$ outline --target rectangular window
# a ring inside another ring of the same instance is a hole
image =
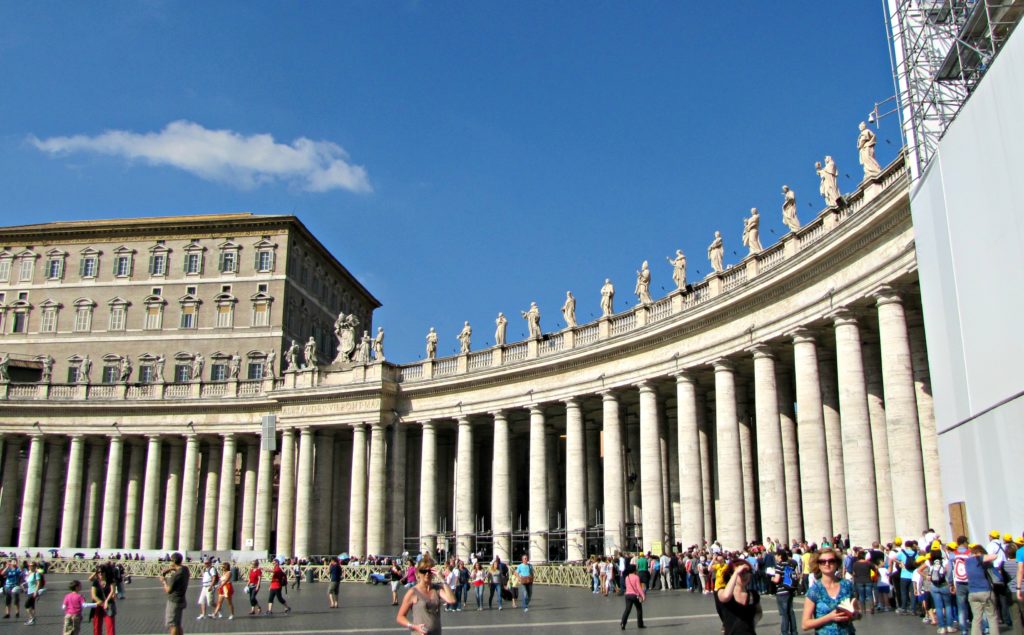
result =
[[[163,276],[166,274],[167,256],[163,253],[155,253],[150,256],[149,274],[155,276]]]
[[[237,272],[237,253],[234,251],[225,251],[221,253],[220,266],[220,271],[223,273],[232,273]]]
[[[265,303],[253,305],[253,326],[269,326],[269,305]]]
[[[20,268],[20,281],[31,281],[34,267],[34,258],[26,257],[21,259]]]
[[[195,253],[186,254],[184,272],[187,274],[199,274],[201,270],[201,254]]]
[[[183,306],[182,308],[180,328],[185,329],[192,329],[196,328],[196,306]]]
[[[274,262],[273,261],[273,252],[264,250],[257,252],[255,265],[258,272],[268,272],[272,271]]]
[[[264,366],[263,362],[254,361],[256,362],[249,362],[247,369],[247,378],[250,380],[260,380],[263,378]]]
[[[114,273],[116,277],[129,277],[131,274],[131,264],[132,260],[130,255],[119,255],[115,261],[115,268]]]
[[[116,383],[119,378],[119,366],[108,366],[103,367],[101,382],[104,384],[109,384]]]
[[[160,330],[162,326],[162,307],[158,306],[151,306],[147,307],[145,329],[150,330]]]
[[[233,305],[229,304],[224,304],[217,307],[217,322],[216,326],[219,328],[228,328],[232,326],[233,318]]]
[[[78,383],[80,374],[80,369],[78,365],[73,365],[68,368],[67,381],[68,384]]]
[[[79,332],[87,332],[91,330],[91,318],[92,312],[91,308],[83,308],[76,309],[75,318],[74,331]]]
[[[191,365],[187,363],[175,364],[174,379],[175,383],[186,383],[190,381],[191,371]]]
[[[94,256],[89,256],[87,257],[83,257],[80,263],[80,277],[85,278],[95,278],[97,270],[97,258]]]
[[[62,278],[63,272],[63,265],[64,259],[61,257],[55,257],[49,259],[47,263],[47,279],[52,280],[58,280]]]
[[[11,268],[11,258],[5,258],[0,261],[0,282],[8,282],[9,280]]]
[[[189,295],[195,296],[197,293],[197,287],[193,286],[190,286],[186,287],[186,294]]]
[[[211,365],[211,381],[227,381],[227,364],[223,363],[215,363]]]
[[[139,367],[139,382],[144,384],[148,384],[153,382],[155,375],[154,367],[150,365],[144,365]]]
[[[19,311],[14,314],[12,325],[12,333],[27,333],[28,323],[28,317],[27,313]]]
[[[40,331],[44,333],[56,333],[57,311],[54,307],[48,309],[44,309],[41,320]]]
[[[126,313],[126,307],[120,305],[111,307],[111,310],[108,330],[113,331],[125,331]]]

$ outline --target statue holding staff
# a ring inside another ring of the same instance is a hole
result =
[[[675,258],[667,257],[667,262],[673,266],[673,281],[675,282],[677,290],[684,290],[686,286],[686,260],[685,256],[681,250],[677,249]]]
[[[648,261],[643,261],[641,270],[636,272],[637,277],[634,292],[637,296],[640,304],[645,305],[650,304],[652,301],[650,294],[651,273],[649,267]]]
[[[531,306],[527,311],[521,312],[522,317],[527,320],[529,337],[533,339],[537,339],[541,337],[540,316],[540,312],[536,302],[531,302]]]
[[[801,227],[797,215],[796,199],[795,194],[788,186],[783,185],[782,190],[784,201],[782,210],[783,214],[783,223],[792,231],[796,231]]]

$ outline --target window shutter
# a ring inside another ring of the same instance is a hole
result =
[[[226,252],[221,251],[219,255],[219,259],[218,268],[221,273],[226,272],[225,258]]]
[[[85,269],[86,259],[87,258],[84,257],[80,258],[80,263],[79,276],[84,278],[85,274]]]
[[[128,277],[131,277],[133,275],[134,267],[134,256],[130,254],[128,264],[129,262],[128,271]]]
[[[149,258],[149,274],[152,275],[156,273],[155,268],[155,254],[151,254]]]
[[[199,273],[201,276],[204,272],[205,259],[204,255],[201,251],[198,255],[199,257]]]

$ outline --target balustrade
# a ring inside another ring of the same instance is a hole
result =
[[[538,350],[539,356],[550,355],[562,350],[564,347],[564,334],[560,333],[556,333],[549,336],[548,338],[541,340]]]
[[[142,384],[138,385],[133,385],[128,387],[126,398],[130,400],[136,400],[150,398],[153,393],[153,386],[148,384]]]
[[[412,366],[404,366],[399,368],[398,379],[399,382],[412,381],[417,381],[422,379],[423,375],[423,366],[420,364]]]
[[[190,384],[171,384],[166,386],[165,391],[165,398],[172,399],[184,399],[190,396]]]
[[[445,376],[455,374],[458,368],[458,358],[451,357],[453,358],[444,358],[436,361],[434,368],[434,376]]]
[[[575,345],[578,347],[592,344],[598,341],[600,332],[599,325],[596,323],[580,327],[575,332]]]
[[[758,269],[759,273],[767,271],[784,261],[784,243],[778,243],[778,244],[761,253],[758,257]]]
[[[747,271],[746,267],[736,266],[728,270],[723,276],[723,286],[724,290],[730,290],[746,282],[747,278]]]
[[[239,396],[255,396],[261,393],[262,381],[249,381],[239,382]]]
[[[823,219],[818,218],[800,230],[798,238],[798,244],[801,251],[818,240],[825,234],[825,228]]]
[[[76,398],[78,391],[78,384],[52,384],[49,389],[49,398],[52,400],[72,400]]]
[[[9,399],[35,399],[38,394],[38,390],[35,384],[10,384],[8,395]]]
[[[652,304],[648,321],[653,322],[668,318],[672,313],[672,297],[668,296]]]
[[[485,352],[474,353],[469,356],[468,363],[468,369],[471,371],[490,367],[493,362],[493,354],[489,351],[483,351]]]
[[[528,342],[522,342],[506,347],[503,361],[507,363],[512,362],[521,361],[527,359],[528,353]]]
[[[636,324],[636,313],[630,312],[625,314],[612,318],[611,329],[611,336],[619,335],[627,332],[635,328]]]
[[[200,395],[202,398],[222,396],[226,393],[226,383],[222,382],[218,382],[214,383],[202,384]]]
[[[112,384],[95,384],[88,387],[88,396],[92,399],[107,400],[114,399],[117,395],[117,386]]]

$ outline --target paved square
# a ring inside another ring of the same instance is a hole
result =
[[[397,607],[390,606],[390,590],[385,586],[343,584],[341,591],[341,609],[327,609],[326,584],[303,584],[300,590],[291,590],[286,597],[293,610],[290,615],[277,614],[261,617],[248,616],[248,598],[241,592],[236,593],[236,620],[196,620],[199,580],[191,580],[184,627],[186,633],[223,633],[236,634],[298,633],[302,634],[403,632],[395,622]],[[496,632],[571,635],[619,632],[618,621],[624,604],[620,597],[603,598],[586,590],[555,587],[536,587],[529,613],[516,609],[475,611],[475,595],[470,594],[470,610],[457,613],[443,613],[443,625],[446,632]],[[716,634],[720,632],[720,624],[710,597],[675,591],[652,591],[644,608],[649,633]],[[127,598],[118,604],[117,632],[123,635],[167,633],[162,624],[164,597],[157,580],[137,579],[126,587]],[[0,633],[24,632],[59,633],[62,616],[60,605],[70,577],[55,574],[48,579],[48,592],[40,601],[39,616],[36,627],[23,626],[27,614],[22,610],[22,620],[0,620]],[[894,635],[931,634],[936,629],[921,623],[919,619],[886,614],[866,617],[857,627],[862,634]],[[772,635],[779,632],[779,621],[773,597],[766,597],[764,601],[765,616],[757,629],[761,635]],[[82,633],[91,633],[91,624],[85,623]],[[627,630],[637,628],[634,615]],[[264,606],[267,593],[264,589],[260,599]]]

